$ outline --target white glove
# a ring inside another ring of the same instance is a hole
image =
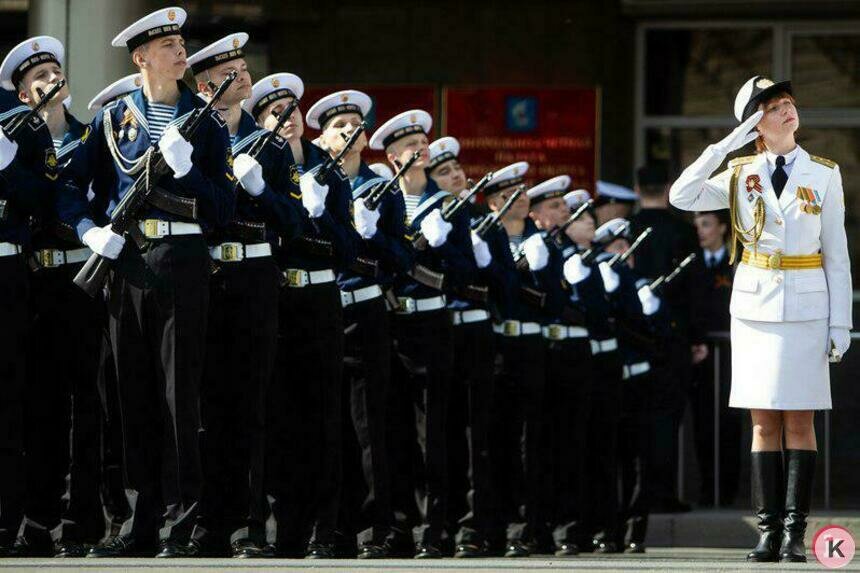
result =
[[[604,286],[606,293],[612,293],[617,289],[620,284],[620,279],[618,275],[609,265],[608,261],[604,261],[599,263],[598,267]]]
[[[321,185],[317,183],[312,172],[309,172],[302,175],[299,183],[303,205],[308,212],[311,218],[317,218],[321,216],[325,209],[325,203],[328,191],[328,185]]]
[[[565,260],[563,267],[563,273],[565,278],[569,284],[574,285],[590,277],[591,269],[583,263],[581,254],[577,253]]]
[[[256,197],[262,194],[265,187],[265,183],[262,174],[262,166],[253,158],[247,154],[243,153],[238,155],[234,158],[233,169],[234,174],[245,191],[251,196]]]
[[[492,257],[487,243],[473,231],[471,233],[471,240],[474,254],[478,268],[482,269],[487,267],[492,262]]]
[[[359,198],[354,201],[354,223],[357,231],[363,239],[370,239],[377,233],[377,226],[380,215],[379,210],[372,210],[368,209],[363,198]]]
[[[831,327],[829,330],[829,337],[830,345],[828,349],[829,357],[829,362],[840,362],[843,356],[850,346],[851,342],[850,332],[849,329],[840,327]]]
[[[94,252],[109,259],[117,259],[125,243],[125,238],[113,232],[110,225],[103,227],[94,227],[85,232],[81,237],[82,242],[90,248]]]
[[[6,169],[16,156],[18,148],[18,144],[7,137],[4,131],[0,128],[0,170]]]
[[[754,129],[764,115],[764,111],[757,111],[737,127],[727,136],[719,142],[713,145],[714,149],[718,151],[724,156],[732,152],[741,148],[757,139],[758,133]]]
[[[549,252],[543,238],[540,234],[534,234],[523,243],[523,253],[527,260],[530,270],[535,271],[540,271],[547,265],[549,257]]]
[[[643,285],[637,292],[645,316],[651,316],[659,310],[661,302],[659,298],[655,296],[649,285]]]
[[[179,131],[178,127],[174,125],[166,129],[158,142],[158,146],[163,156],[165,161],[174,173],[174,178],[178,179],[184,177],[190,170],[192,166],[191,156],[194,148],[192,144],[183,138]]]
[[[443,219],[441,212],[438,208],[429,213],[420,223],[420,229],[430,246],[434,248],[441,246],[446,242],[448,235],[453,228],[451,224]]]

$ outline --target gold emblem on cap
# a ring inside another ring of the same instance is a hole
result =
[[[342,103],[345,103],[349,101],[349,95],[345,94],[342,94],[340,98]]]
[[[447,144],[445,143],[441,143],[440,145],[440,149],[443,151],[446,150]]]
[[[514,175],[517,176],[519,175],[519,168],[515,168],[514,171]]]
[[[277,78],[273,78],[271,81],[271,85],[276,88],[277,88],[280,86],[280,82]]]
[[[38,42],[33,41],[35,42],[32,42],[31,47],[34,52],[38,51],[40,48],[40,44],[39,46]]]
[[[765,89],[770,87],[774,85],[774,82],[769,79],[765,78],[760,78],[756,83],[756,87],[760,88],[761,89]]]
[[[140,87],[141,85],[141,79],[140,77],[136,77],[135,79],[134,77],[134,84],[136,87]]]
[[[232,41],[233,48],[235,49],[239,48],[240,42],[239,38],[238,37],[234,37]]]
[[[176,13],[175,10],[172,9],[168,11],[167,16],[168,20],[172,22],[174,21],[176,17]]]
[[[413,124],[417,122],[417,114],[414,114],[414,113],[410,115],[409,118],[410,123],[414,123]]]

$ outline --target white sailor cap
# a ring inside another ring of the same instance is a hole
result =
[[[593,242],[597,244],[606,245],[618,238],[622,238],[629,239],[630,236],[629,223],[625,218],[613,218],[598,227],[595,232]],[[619,233],[619,231],[623,226],[628,226],[623,232]]]
[[[380,177],[389,180],[394,177],[394,172],[386,164],[382,163],[375,163],[368,166],[370,169]]]
[[[344,90],[327,95],[313,104],[306,114],[306,124],[313,129],[323,129],[330,119],[340,114],[357,113],[363,118],[368,114],[372,106],[372,100],[367,94],[356,90]]]
[[[446,162],[457,158],[459,154],[460,145],[457,139],[453,137],[445,136],[432,142],[429,146],[429,161],[426,170],[429,172]]]
[[[142,84],[141,73],[135,73],[122,78],[112,83],[99,92],[88,104],[88,109],[92,111],[100,109],[107,103],[139,88]]]
[[[129,52],[133,52],[138,47],[158,38],[180,34],[180,30],[187,17],[186,11],[179,7],[169,7],[154,12],[138,20],[126,28],[115,37],[110,44],[115,47],[127,47]]]
[[[300,77],[294,74],[282,72],[270,75],[253,84],[251,96],[242,103],[242,108],[256,119],[260,112],[267,106],[277,100],[288,97],[300,99],[304,92],[304,84]]]
[[[517,186],[523,182],[526,174],[529,169],[529,163],[522,161],[504,167],[494,172],[493,176],[483,190],[484,198],[488,197],[493,194],[500,192],[511,187]]]
[[[741,87],[736,96],[734,107],[734,113],[737,120],[741,123],[754,114],[759,104],[772,96],[782,92],[792,94],[792,87],[790,81],[775,82],[763,76],[758,75],[751,78]]]
[[[602,204],[620,202],[634,202],[638,199],[636,193],[631,189],[620,185],[599,180],[596,182],[597,202]]]
[[[231,34],[207,46],[188,57],[187,62],[193,74],[196,75],[222,63],[246,57],[243,48],[248,41],[249,35],[243,32]]]
[[[569,209],[574,210],[578,208],[583,204],[587,202],[591,197],[590,193],[584,189],[578,189],[571,191],[564,195],[564,199]]]
[[[540,183],[534,186],[527,191],[527,195],[530,201],[530,208],[534,208],[537,204],[547,200],[564,196],[571,183],[571,178],[566,175],[560,175]]]
[[[7,55],[0,66],[0,84],[5,89],[16,91],[18,84],[28,70],[37,65],[47,62],[54,62],[62,67],[64,60],[64,45],[57,39],[50,36],[36,36],[28,39],[14,47]]]
[[[432,126],[432,117],[425,111],[417,109],[413,109],[399,114],[384,123],[370,138],[369,145],[371,149],[382,150],[386,148],[392,143],[402,138],[415,133],[421,133],[428,134]]]

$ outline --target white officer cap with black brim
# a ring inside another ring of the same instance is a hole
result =
[[[457,139],[453,137],[445,136],[432,142],[429,147],[429,159],[426,171],[429,173],[446,162],[457,159],[460,149],[460,145]]]
[[[629,239],[630,235],[628,221],[623,218],[615,218],[606,222],[597,228],[593,240],[594,243],[605,246],[619,238]],[[627,224],[628,226],[623,233],[618,234],[618,230]]]
[[[363,119],[369,112],[372,106],[372,98],[363,92],[355,90],[344,90],[327,95],[313,104],[306,114],[306,122],[309,127],[320,130],[324,129],[328,122],[337,115],[352,113],[356,113]]]
[[[577,209],[591,198],[590,193],[584,189],[576,189],[565,194],[564,199],[569,209],[572,211]]]
[[[282,72],[270,75],[253,84],[251,96],[242,102],[242,108],[256,120],[263,109],[273,102],[284,98],[291,97],[300,100],[304,92],[304,84],[300,77],[294,74]]]
[[[485,198],[510,188],[520,185],[525,180],[525,175],[529,169],[529,164],[523,160],[506,166],[501,169],[494,172],[493,176],[482,191]]]
[[[388,166],[383,163],[375,163],[368,166],[370,170],[380,177],[385,179],[390,180],[394,177],[394,172]]]
[[[571,178],[566,175],[560,175],[540,183],[534,186],[527,191],[527,195],[530,201],[530,208],[532,209],[537,205],[547,200],[564,196],[570,186]]]
[[[36,36],[28,39],[14,47],[7,55],[0,66],[0,85],[7,90],[17,91],[17,87],[27,71],[40,64],[52,61],[62,67],[64,60],[64,45],[57,39],[50,36]]]
[[[596,202],[600,204],[613,203],[634,203],[638,198],[635,192],[631,189],[620,185],[599,180],[596,184],[597,198]]]
[[[130,53],[140,46],[156,39],[168,36],[181,34],[181,28],[187,17],[186,11],[179,7],[169,7],[154,12],[138,20],[126,28],[115,37],[110,44],[115,47],[126,47]]]
[[[775,82],[763,76],[758,75],[751,78],[741,87],[736,96],[734,107],[734,115],[739,122],[743,122],[755,113],[760,103],[781,92],[792,94],[792,87],[790,81]]]
[[[242,32],[231,34],[207,46],[188,57],[187,62],[191,70],[193,75],[197,75],[220,64],[245,57],[243,48],[249,39],[249,34]]]
[[[383,124],[371,137],[369,141],[370,149],[383,150],[396,141],[403,138],[416,133],[422,133],[427,135],[432,127],[432,117],[426,111],[415,109],[400,113]]]
[[[106,87],[95,96],[88,104],[88,109],[94,111],[101,109],[104,105],[129,93],[139,88],[142,84],[142,77],[140,73],[135,73],[122,78],[114,82]]]

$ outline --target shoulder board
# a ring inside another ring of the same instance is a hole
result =
[[[210,112],[210,113],[212,117],[220,127],[226,127],[226,122],[218,111],[214,109],[213,108]]]
[[[810,160],[814,162],[825,166],[831,169],[837,168],[837,163],[831,160],[821,157],[813,155],[810,155]]]
[[[730,161],[728,165],[731,169],[737,166],[751,163],[755,160],[756,156],[752,155],[750,156],[744,156],[735,158]]]

